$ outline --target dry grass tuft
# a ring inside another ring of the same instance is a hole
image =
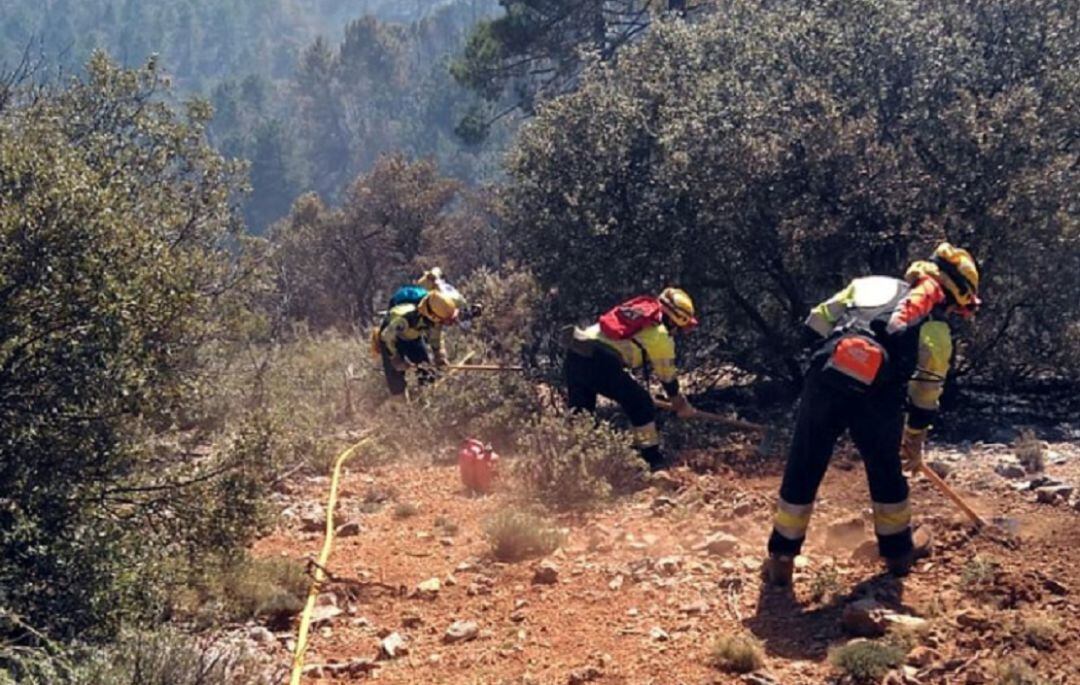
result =
[[[725,671],[737,673],[748,673],[763,667],[765,662],[763,646],[758,639],[747,633],[723,635],[711,646],[709,662],[712,666]]]
[[[493,558],[500,561],[513,562],[549,554],[562,544],[564,535],[548,521],[530,512],[521,510],[503,510],[496,514],[487,525],[486,534],[491,546]]]

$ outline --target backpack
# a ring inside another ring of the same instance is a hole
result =
[[[823,367],[824,375],[836,385],[859,393],[871,391],[909,377],[914,368],[915,356],[917,352],[918,326],[895,335],[887,332],[887,324],[894,311],[905,301],[910,289],[908,285],[901,282],[898,286],[896,295],[878,306],[851,308],[845,312],[825,342],[824,352],[828,355]]]
[[[601,333],[610,339],[617,340],[629,339],[645,328],[662,323],[662,308],[658,298],[650,296],[637,296],[611,309],[600,316],[598,321]]]
[[[416,284],[408,284],[400,287],[395,291],[390,300],[388,308],[392,308],[402,304],[410,304],[417,305],[429,292],[424,286]]]

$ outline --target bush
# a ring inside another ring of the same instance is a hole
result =
[[[1080,372],[1080,280],[1080,234],[1072,201],[1080,189],[1073,149],[1060,143],[1079,125],[1073,36],[1080,32],[1078,3],[1030,0],[969,4],[910,0],[781,1],[764,3],[721,3],[701,22],[658,21],[645,38],[623,49],[617,61],[599,63],[584,73],[576,92],[546,102],[511,150],[506,223],[517,255],[557,297],[551,300],[552,316],[565,320],[604,310],[620,298],[678,282],[696,298],[703,329],[686,344],[710,349],[708,360],[797,382],[801,378],[799,333],[808,308],[843,287],[852,277],[873,273],[902,274],[910,259],[924,256],[944,237],[972,250],[982,265],[984,305],[970,345],[959,345],[957,370],[1001,383],[1065,377],[1076,381]]]
[[[999,663],[996,681],[997,685],[1049,685],[1049,681],[1043,678],[1029,665],[1018,659],[1011,659],[1000,665]]]
[[[905,653],[895,646],[867,640],[856,640],[830,651],[829,660],[832,665],[856,682],[868,685],[877,683],[891,670],[903,664]]]
[[[961,586],[970,594],[977,595],[987,590],[994,582],[1001,565],[995,560],[981,556],[976,556],[966,562],[961,572]]]
[[[393,511],[393,517],[397,519],[405,519],[413,517],[419,512],[419,508],[416,504],[409,502],[403,502],[396,505]]]
[[[1014,451],[1020,463],[1028,473],[1042,473],[1045,469],[1045,451],[1041,442],[1030,429],[1024,429],[1014,443]]]
[[[764,651],[761,642],[751,635],[746,634],[726,635],[720,638],[710,649],[710,664],[717,668],[736,673],[747,673],[764,667]]]
[[[841,587],[838,573],[834,565],[827,565],[819,568],[815,571],[809,587],[811,601],[816,602],[820,602],[838,593]]]
[[[1045,651],[1054,649],[1063,633],[1063,627],[1060,621],[1045,615],[1023,617],[1020,623],[1019,632],[1024,641],[1037,649]]]
[[[65,90],[36,89],[15,93],[0,112],[0,430],[4,437],[0,455],[0,573],[4,604],[53,636],[96,638],[116,633],[126,618],[159,618],[165,603],[164,583],[177,583],[188,570],[225,551],[213,545],[244,543],[255,522],[249,496],[260,497],[262,461],[251,454],[189,449],[182,439],[164,439],[209,381],[204,350],[209,339],[243,342],[261,324],[255,304],[266,289],[262,244],[243,236],[233,200],[242,189],[241,165],[225,160],[209,147],[203,131],[211,111],[201,102],[189,102],[182,113],[172,109],[154,60],[138,70],[123,70],[98,53],[90,60],[82,80],[69,80]],[[207,508],[233,517],[219,522],[227,533],[207,541],[198,537]],[[227,502],[235,494],[243,500],[238,507]]]
[[[202,578],[193,582],[189,592],[182,593],[177,599],[176,613],[180,618],[193,614],[209,625],[223,618],[230,621],[264,620],[272,626],[287,626],[290,618],[301,610],[308,591],[311,580],[303,564],[284,558],[254,559],[245,556],[234,562],[210,569]]]
[[[534,557],[544,556],[556,550],[563,542],[564,535],[546,520],[528,511],[511,509],[498,512],[487,524],[486,535],[491,547],[493,557],[498,561],[515,562]]]
[[[574,414],[566,416],[543,415],[528,425],[519,438],[520,457],[515,464],[515,470],[528,492],[546,505],[561,509],[594,507],[601,504],[613,494],[628,491],[641,482],[646,468],[633,446],[628,435],[586,414]]]

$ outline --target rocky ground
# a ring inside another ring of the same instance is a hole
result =
[[[346,474],[338,516],[345,525],[328,565],[337,580],[325,586],[307,659],[305,683],[380,681],[387,683],[666,683],[828,683],[842,678],[827,658],[829,651],[854,639],[874,638],[887,631],[904,646],[906,664],[885,676],[892,683],[1022,683],[1039,681],[1001,677],[1005,664],[1027,663],[1048,683],[1080,683],[1080,516],[1074,484],[1080,484],[1080,444],[1044,444],[1045,471],[1032,475],[1012,446],[986,444],[932,449],[929,459],[983,516],[1001,525],[976,532],[924,478],[912,482],[917,517],[934,532],[933,554],[902,582],[884,574],[875,553],[864,472],[850,451],[839,452],[824,483],[793,592],[764,587],[760,569],[781,462],[756,458],[750,449],[719,459],[706,454],[684,455],[694,468],[678,467],[646,490],[590,513],[558,518],[567,541],[548,558],[510,564],[492,561],[484,523],[498,510],[514,504],[512,487],[479,499],[464,493],[455,466],[388,466]],[[325,477],[294,483],[278,530],[258,544],[256,553],[301,559],[318,554]],[[709,662],[715,640],[748,631],[764,646],[764,666],[745,676],[719,670]],[[288,663],[294,631],[281,631],[264,648]]]

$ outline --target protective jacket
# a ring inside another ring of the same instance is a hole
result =
[[[598,323],[583,329],[576,329],[574,335],[576,341],[594,344],[600,352],[614,353],[626,369],[636,370],[646,367],[664,386],[666,391],[671,395],[678,394],[678,371],[676,365],[676,355],[675,340],[663,323],[643,328],[631,337],[624,339],[612,339],[603,334]]]
[[[930,277],[923,277],[912,286],[902,280],[883,276],[872,276],[854,280],[845,288],[812,309],[805,324],[821,337],[814,357],[826,356],[839,333],[859,321],[869,325],[888,352],[890,360],[885,384],[892,385],[907,383],[907,425],[915,430],[928,427],[938,412],[945,379],[950,366],[952,351],[951,333],[947,322],[933,318],[935,307],[945,301],[945,293],[938,281]]]
[[[414,304],[401,304],[389,309],[380,328],[379,337],[383,345],[391,357],[400,357],[398,341],[414,341],[422,339],[430,345],[436,359],[446,359],[442,336],[442,327],[423,316]]]

